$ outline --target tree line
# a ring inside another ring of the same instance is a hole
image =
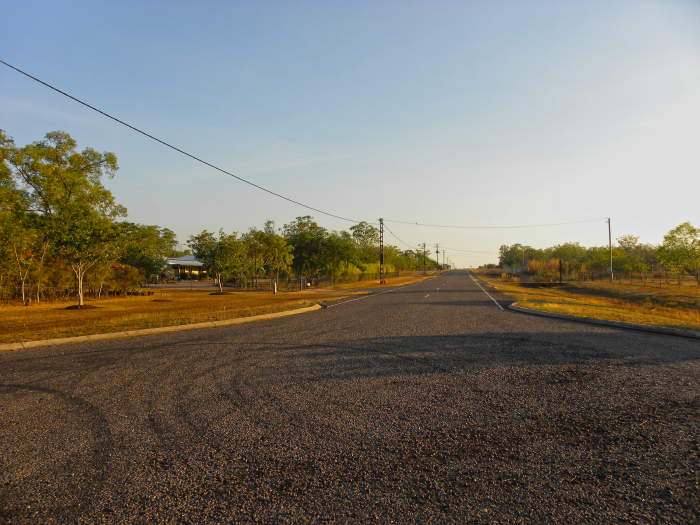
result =
[[[173,230],[158,226],[128,222],[126,208],[117,203],[104,183],[115,176],[119,167],[114,153],[97,151],[88,147],[79,152],[77,142],[64,131],[48,132],[43,139],[19,148],[5,131],[0,130],[0,299],[20,298],[23,303],[76,296],[81,306],[87,293],[99,299],[106,291],[126,293],[148,282],[170,277],[165,258],[192,254],[203,263],[207,272],[220,286],[229,281],[246,281],[265,276],[276,279],[294,277],[316,278],[323,276],[347,278],[363,272],[379,272],[379,232],[374,225],[362,222],[344,231],[328,231],[308,216],[300,217],[278,229],[271,220],[261,228],[253,227],[242,233],[221,229],[215,233],[205,231],[189,237],[185,248],[180,245]],[[386,271],[411,270],[423,267],[423,255],[416,250],[401,251],[396,246],[384,246]],[[437,265],[428,259],[427,268]]]
[[[626,234],[616,239],[617,243],[612,246],[612,262],[613,272],[638,272],[642,274],[655,270],[669,272],[678,275],[693,275],[700,285],[700,229],[693,227],[690,222],[685,222],[665,233],[662,245],[640,244],[637,236]],[[519,244],[500,246],[498,267],[520,267],[543,278],[552,277],[544,274],[552,273],[553,263],[561,260],[568,271],[605,273],[610,265],[610,246],[602,246],[585,248],[575,241],[542,249],[535,248]]]

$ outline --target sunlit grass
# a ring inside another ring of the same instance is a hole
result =
[[[150,296],[111,297],[100,300],[87,299],[86,304],[97,308],[83,309],[65,309],[75,302],[44,302],[27,307],[20,306],[18,302],[0,306],[0,343],[6,343],[68,337],[198,323],[254,316],[305,307],[320,301],[338,300],[354,293],[352,289],[380,287],[376,280],[342,285],[335,289],[315,289],[299,292],[283,292],[276,294],[268,292],[233,292],[222,295],[211,295],[217,290],[214,286],[209,290],[160,290],[154,287],[155,294]],[[404,285],[428,278],[418,271],[407,275],[388,279],[386,286]]]
[[[210,295],[211,291],[195,291],[167,290],[163,292],[164,302],[160,301],[160,293],[153,296],[88,300],[86,304],[98,307],[93,309],[67,310],[69,303],[55,302],[25,307],[14,305],[0,307],[0,343],[37,340],[169,326],[246,317],[305,307],[325,298],[339,298],[336,294],[317,293],[312,296],[307,292],[285,293],[236,292],[229,295]]]
[[[333,289],[342,290],[346,290],[356,288],[366,288],[370,289],[377,288],[381,288],[389,286],[397,286],[415,283],[435,276],[443,272],[430,271],[424,274],[423,272],[418,271],[414,272],[402,272],[399,277],[386,278],[386,284],[379,284],[378,279],[367,281],[361,281],[338,285]]]
[[[678,285],[629,283],[585,282],[573,283],[564,288],[526,288],[514,283],[492,278],[486,278],[494,287],[517,299],[518,306],[545,311],[608,320],[700,331],[700,285],[685,285],[679,288]]]

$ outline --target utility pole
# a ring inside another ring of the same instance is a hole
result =
[[[436,270],[439,270],[440,265],[439,256],[440,253],[439,248],[439,244],[435,244],[436,252]]]
[[[607,218],[608,227],[609,231],[609,266],[610,280],[611,284],[614,281],[613,274],[612,253],[611,234],[611,227],[610,218]]]
[[[423,247],[424,263],[423,268],[424,272],[427,270],[426,265],[426,243],[423,243]]]
[[[445,251],[443,248],[442,256],[443,268],[445,267]]]
[[[380,249],[380,284],[385,284],[384,273],[384,248],[383,239],[384,229],[383,218],[380,218],[379,221],[380,229],[379,233]]]

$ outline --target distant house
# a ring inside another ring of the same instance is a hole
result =
[[[166,265],[172,269],[178,279],[198,279],[204,276],[205,273],[202,262],[196,260],[194,256],[181,256],[183,257],[171,258],[166,258]]]

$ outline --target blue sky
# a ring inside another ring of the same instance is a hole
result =
[[[29,0],[2,7],[1,59],[149,133],[252,182],[319,209],[356,220],[392,219],[412,222],[474,226],[509,226],[567,222],[611,216],[614,237],[631,232],[643,242],[660,243],[665,232],[688,219],[700,227],[700,3],[695,1],[467,2],[34,2]],[[180,155],[2,66],[0,70],[0,125],[21,145],[40,139],[50,130],[66,130],[83,146],[116,153],[121,168],[108,186],[129,212],[129,220],[172,228],[182,242],[202,229],[240,231],[273,219],[278,226],[308,213],[329,229],[346,229],[353,224],[323,216],[278,199]],[[602,221],[545,228],[511,229],[442,229],[387,223],[392,232],[412,247],[423,242],[490,254],[446,254],[461,267],[495,261],[499,245],[519,242],[539,247],[575,240],[587,246],[607,243],[607,225]],[[387,241],[406,247],[387,233]]]

